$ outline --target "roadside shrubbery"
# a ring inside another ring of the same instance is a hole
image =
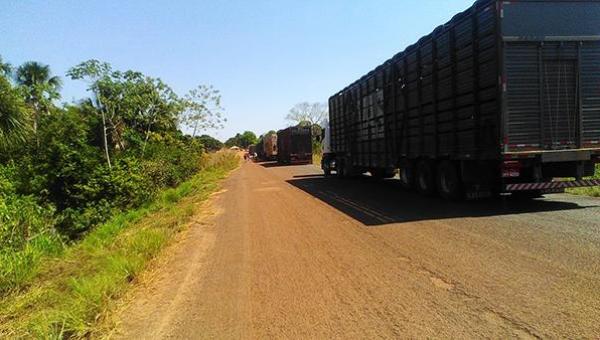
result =
[[[588,187],[586,188],[568,189],[567,192],[572,194],[589,196],[596,197],[600,197],[600,187]],[[600,179],[600,164],[597,164],[594,179]]]
[[[52,76],[48,66],[30,61],[15,70],[0,59],[0,296],[25,288],[45,257],[59,255],[67,246],[79,241],[100,225],[119,213],[146,205],[167,188],[174,188],[188,180],[206,165],[204,142],[209,142],[212,150],[220,144],[207,136],[197,137],[185,136],[178,128],[181,123],[197,128],[218,126],[221,122],[220,113],[211,110],[220,110],[218,92],[209,87],[198,87],[185,96],[178,96],[162,81],[134,71],[116,71],[108,64],[92,60],[77,65],[67,73],[74,80],[86,80],[91,97],[72,104],[56,105],[62,80]]]
[[[89,338],[110,307],[113,300],[121,296],[127,287],[171,239],[188,224],[199,203],[207,198],[218,186],[218,181],[239,164],[239,158],[235,153],[221,152],[214,154],[201,154],[199,165],[202,169],[177,187],[162,190],[150,201],[138,208],[118,213],[86,234],[79,242],[63,249],[59,248],[54,252],[55,256],[47,261],[37,261],[37,252],[28,249],[43,249],[41,243],[45,238],[34,239],[21,251],[18,259],[6,257],[7,262],[12,264],[10,270],[16,281],[9,281],[2,277],[3,283],[27,282],[32,288],[0,298],[0,338]],[[36,272],[27,271],[35,265]]]
[[[33,196],[21,196],[16,194],[15,183],[15,176],[16,170],[15,165],[9,166],[0,166],[0,295],[17,288],[23,283],[29,280],[38,267],[42,256],[59,253],[62,248],[62,242],[60,237],[55,231],[55,212],[53,208],[40,205]]]
[[[175,187],[187,180],[201,169],[210,165],[210,157],[206,157],[201,144],[184,138],[150,141],[143,156],[132,153],[115,157],[112,167],[108,168],[101,158],[96,156],[85,142],[86,131],[76,124],[69,124],[70,115],[56,114],[56,118],[62,120],[74,133],[66,134],[61,138],[46,138],[42,132],[41,145],[35,153],[20,158],[18,164],[14,162],[0,166],[0,295],[15,289],[20,289],[36,271],[42,256],[59,254],[64,244],[80,239],[83,235],[119,212],[139,207],[155,198],[164,188]],[[48,127],[55,128],[49,122]]]

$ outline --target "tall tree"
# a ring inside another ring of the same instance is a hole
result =
[[[18,90],[13,87],[6,77],[0,74],[0,149],[5,149],[13,143],[25,141],[26,132],[26,109],[25,104]]]
[[[171,88],[160,79],[144,76],[138,72],[128,71],[124,73],[122,80],[124,95],[123,114],[124,129],[131,129],[143,136],[142,149],[142,154],[144,154],[147,144],[152,133],[159,133],[172,131],[176,130],[177,123],[177,119],[185,105]],[[123,140],[120,136],[119,140]]]
[[[185,96],[183,101],[184,107],[184,112],[181,120],[181,124],[192,130],[192,137],[195,137],[198,132],[210,129],[216,129],[223,128],[226,121],[222,113],[223,109],[221,105],[221,97],[219,91],[210,86],[201,85],[192,90]]]
[[[295,105],[290,111],[286,117],[286,119],[297,124],[305,124],[305,122],[310,123],[310,126],[317,125],[323,122],[327,118],[328,112],[328,108],[326,104],[322,103],[312,103],[304,102]]]
[[[59,93],[61,86],[61,82],[60,78],[56,76],[52,76],[50,66],[34,61],[25,63],[16,69],[15,79],[17,83],[23,90],[26,102],[30,108],[33,115],[33,131],[36,136],[40,119],[43,114],[49,114],[53,100],[61,98]]]
[[[3,76],[8,77],[12,74],[13,70],[13,68],[11,64],[9,63],[5,63],[0,55],[0,76]]]
[[[105,100],[108,94],[117,92],[111,78],[113,72],[110,64],[96,60],[88,60],[70,69],[67,74],[71,79],[78,80],[86,80],[89,85],[88,90],[93,93],[93,97],[91,103],[101,117],[102,123],[102,134],[105,157],[109,168],[112,168],[108,142],[108,120],[112,118],[117,112],[118,107],[108,100]]]
[[[105,155],[110,168],[111,160],[110,149],[126,150],[130,141],[140,145],[143,156],[147,145],[152,134],[162,134],[176,131],[178,119],[186,105],[185,101],[181,100],[171,88],[159,79],[146,76],[139,72],[131,71],[114,71],[110,65],[96,60],[89,60],[74,67],[66,74],[73,79],[82,79],[88,81],[90,91],[94,94],[91,103],[102,120],[103,128],[103,139]]]

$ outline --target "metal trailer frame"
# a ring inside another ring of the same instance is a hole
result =
[[[312,157],[312,132],[310,127],[297,127],[290,127],[277,132],[277,159],[280,164],[310,164],[313,162]]]
[[[417,162],[437,162],[445,160],[460,163],[460,173],[465,183],[480,191],[489,183],[498,191],[512,191],[542,186],[543,179],[532,175],[519,179],[502,177],[504,162],[522,161],[529,172],[553,171],[558,174],[559,170],[547,171],[556,162],[577,164],[574,173],[578,179],[590,173],[590,164],[600,161],[600,145],[585,144],[583,138],[586,133],[582,112],[588,112],[589,134],[597,134],[600,143],[600,102],[590,98],[584,111],[581,93],[578,98],[579,138],[576,150],[560,150],[528,149],[526,143],[512,145],[508,139],[520,123],[511,113],[512,83],[507,77],[507,52],[512,44],[526,43],[545,44],[579,42],[578,55],[577,91],[581,90],[582,50],[586,53],[586,76],[597,64],[590,61],[596,53],[600,56],[600,36],[587,35],[583,37],[575,35],[557,37],[523,36],[504,36],[505,7],[531,3],[557,3],[578,6],[582,3],[593,4],[595,11],[600,1],[596,0],[573,2],[553,0],[526,0],[515,2],[492,0],[479,0],[474,5],[434,31],[330,98],[330,123],[333,151],[346,172],[356,169],[360,172],[397,168],[413,168]],[[544,132],[543,108],[540,96],[538,129],[542,140]],[[570,187],[596,185],[595,181],[570,181]],[[600,73],[598,73],[586,78],[587,83],[600,84]],[[536,186],[514,186],[529,183],[533,178]],[[568,185],[545,182],[547,187]],[[540,47],[538,54],[541,61],[543,51]],[[561,160],[552,157],[557,154],[561,154]],[[591,129],[598,123],[598,131]],[[580,46],[591,46],[587,51]],[[540,93],[544,83],[540,80]]]

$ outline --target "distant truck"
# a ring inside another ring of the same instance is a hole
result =
[[[257,160],[261,161],[265,161],[264,144],[264,143],[263,139],[260,139],[256,145]]]
[[[264,159],[266,160],[273,161],[277,159],[278,151],[278,147],[277,142],[278,138],[277,134],[273,133],[263,136],[264,151],[263,149],[264,155]]]
[[[341,91],[329,98],[329,127],[330,151],[324,155],[322,167],[327,174],[334,170],[341,178],[368,172],[379,178],[393,177],[398,168],[401,183],[426,195],[437,193],[446,199],[479,198],[503,191],[532,197],[569,188],[600,185],[600,180],[582,180],[592,174],[600,158],[600,1],[571,1],[531,0],[511,1],[479,0],[471,7]],[[576,178],[555,182],[555,178]]]
[[[277,157],[279,164],[308,164],[312,163],[312,134],[311,127],[301,127],[297,126],[278,131],[277,136],[277,146],[278,152]]]
[[[272,161],[277,160],[277,134],[273,133],[262,136],[257,145],[257,149],[258,159],[262,161]]]
[[[248,148],[248,152],[251,156],[257,153],[257,146],[255,145],[250,145]]]

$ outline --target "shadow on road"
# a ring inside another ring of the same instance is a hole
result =
[[[310,174],[308,175],[297,175],[293,176],[294,179],[307,178],[314,178],[312,179],[320,178],[324,178],[324,175],[322,174]]]
[[[270,161],[266,162],[258,162],[256,163],[266,168],[285,167],[300,166],[307,165],[307,163],[299,163],[283,164],[279,163],[276,161]]]
[[[586,208],[574,203],[543,200],[519,200],[508,197],[466,202],[450,202],[434,197],[424,197],[416,193],[407,191],[402,188],[397,180],[391,180],[379,181],[368,177],[346,180],[312,176],[297,176],[287,182],[317,198],[353,218],[369,226],[375,226],[393,223],[398,223],[466,217],[479,217],[566,210],[584,209]]]

